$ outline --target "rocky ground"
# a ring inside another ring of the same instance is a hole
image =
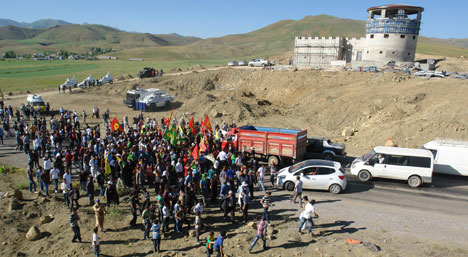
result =
[[[453,79],[423,79],[400,73],[377,73],[302,71],[269,71],[257,69],[228,69],[202,70],[159,78],[129,81],[87,90],[76,90],[72,94],[44,93],[43,97],[55,109],[62,107],[81,113],[83,108],[90,114],[94,104],[102,110],[110,109],[111,117],[122,119],[124,115],[136,116],[140,113],[122,105],[126,90],[136,87],[162,89],[175,96],[175,102],[171,108],[151,113],[144,113],[145,117],[166,118],[172,109],[178,118],[185,114],[193,114],[199,118],[208,113],[212,123],[223,121],[274,127],[307,129],[309,136],[315,135],[328,137],[346,143],[350,154],[356,156],[364,153],[374,146],[383,144],[388,137],[401,146],[419,147],[424,143],[437,137],[468,139],[468,119],[465,96],[468,81]],[[254,254],[260,256],[468,256],[466,240],[467,223],[463,215],[448,214],[447,210],[409,210],[405,205],[397,206],[368,200],[365,196],[368,190],[360,190],[350,195],[331,196],[327,193],[306,192],[318,201],[317,207],[321,216],[317,221],[316,236],[298,234],[296,230],[298,213],[297,206],[288,202],[289,193],[282,190],[274,190],[273,224],[271,238],[268,242],[269,249],[262,252],[257,244]],[[48,199],[22,189],[24,199],[12,204],[12,197],[2,196],[0,200],[0,239],[2,256],[88,256],[92,254],[90,243],[94,224],[94,216],[84,197],[79,201],[84,207],[80,209],[82,234],[85,243],[70,244],[72,234],[68,221],[68,214],[60,195]],[[101,233],[102,253],[108,256],[140,256],[151,255],[152,243],[143,240],[143,230],[127,228],[130,217],[128,206],[122,197],[122,204],[106,218],[107,233]],[[239,224],[231,225],[224,221],[215,207],[210,207],[205,220],[209,228],[227,229],[226,251],[229,256],[249,256],[247,250],[254,233],[254,229]],[[204,256],[204,247],[195,244],[195,238],[186,235],[186,230],[184,235],[169,234],[162,242],[163,256]],[[8,192],[16,188],[24,188],[26,180],[24,171],[0,175],[0,192]],[[24,154],[16,153],[12,147],[13,142],[9,141],[10,146],[0,146],[0,163],[25,168],[26,162]],[[465,60],[447,59],[440,62],[439,66],[464,71],[468,66]],[[32,225],[39,227],[41,240],[27,241],[26,234]],[[6,99],[6,103],[17,106],[26,100],[26,96],[13,96]],[[345,242],[347,237],[365,241],[369,244],[350,245]],[[260,214],[260,205],[255,202],[253,213]],[[40,221],[51,213],[54,219]],[[101,121],[88,119],[93,124]],[[374,251],[376,245],[382,250]],[[380,198],[389,198],[388,193]],[[206,238],[206,229],[201,237]],[[431,200],[425,197],[422,202]]]

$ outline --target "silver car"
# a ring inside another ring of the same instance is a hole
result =
[[[228,64],[229,67],[236,66],[238,66],[239,65],[237,61],[229,61]]]
[[[242,60],[238,62],[238,66],[247,66],[248,64],[248,62],[244,60]]]

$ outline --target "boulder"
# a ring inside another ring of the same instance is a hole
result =
[[[323,231],[319,230],[316,230],[312,231],[312,236],[317,237],[321,236],[323,233]]]
[[[349,137],[354,135],[354,130],[348,127],[344,129],[343,128],[342,135],[344,137]]]
[[[223,114],[219,112],[218,111],[213,109],[210,113],[213,118],[218,118],[223,116]]]
[[[9,204],[8,211],[10,212],[16,210],[21,209],[21,204],[17,201],[19,200],[17,200],[13,198],[13,200],[12,198]]]
[[[17,189],[14,190],[9,192],[5,194],[5,197],[12,198],[13,198],[20,201],[23,200],[23,195],[21,191]]]
[[[257,228],[257,224],[254,222],[252,221],[248,223],[247,226],[253,229],[256,229]]]
[[[42,238],[42,234],[37,226],[32,226],[29,230],[26,235],[26,239],[28,239],[30,241],[34,241],[39,239]]]
[[[191,237],[195,237],[196,235],[196,234],[195,230],[190,230],[189,233],[190,238]]]
[[[40,218],[41,225],[42,224],[51,223],[49,222],[53,221],[53,217],[52,217],[49,215],[45,216],[44,216]]]

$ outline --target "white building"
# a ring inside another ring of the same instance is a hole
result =
[[[296,37],[294,51],[294,66],[300,68],[321,68],[326,66],[335,60],[344,60],[348,63],[352,62],[354,66],[381,66],[391,61],[398,63],[403,63],[414,62],[421,21],[421,13],[425,10],[422,7],[396,4],[367,8],[368,18],[366,25],[366,36],[358,39],[354,38],[349,39],[341,37],[324,39],[326,38]]]

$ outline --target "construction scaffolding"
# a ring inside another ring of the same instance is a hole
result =
[[[327,39],[323,37],[321,38],[316,37],[314,38],[296,37],[295,41],[294,50],[294,66],[298,68],[322,68],[330,64],[331,61],[339,60],[343,60],[344,50],[344,39],[339,37],[335,38],[329,38]]]

